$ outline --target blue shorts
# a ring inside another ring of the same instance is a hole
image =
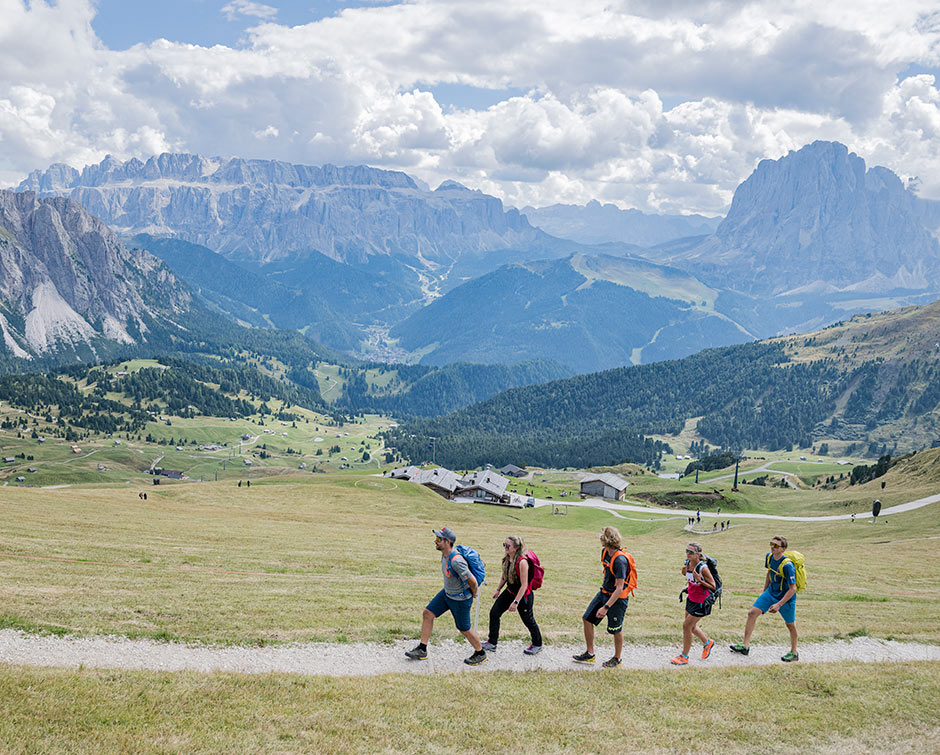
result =
[[[607,622],[607,632],[610,634],[616,634],[621,633],[626,610],[628,605],[628,598],[619,598],[608,611],[606,614]],[[601,606],[606,604],[609,594],[599,591],[592,600],[582,617],[585,620],[597,626],[601,620],[597,615],[597,611]]]
[[[436,618],[449,611],[452,613],[456,627],[459,631],[464,632],[470,630],[471,626],[471,610],[472,598],[464,600],[458,600],[448,597],[443,589],[426,606],[427,610],[431,611]]]
[[[753,606],[759,608],[762,613],[767,613],[770,606],[778,602],[779,598],[774,596],[769,588],[767,589],[754,601]],[[779,610],[779,614],[787,624],[795,622],[796,600],[796,594],[791,599],[781,606]]]

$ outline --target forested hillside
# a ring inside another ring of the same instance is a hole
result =
[[[685,359],[614,370],[511,390],[445,417],[409,422],[387,433],[385,442],[416,463],[427,457],[429,438],[435,438],[435,460],[454,467],[471,467],[487,462],[563,466],[589,466],[630,461],[655,465],[660,449],[642,436],[678,434],[688,419],[697,418],[697,436],[720,448],[773,450],[809,446],[819,440],[836,441],[876,456],[888,449],[911,450],[930,446],[940,435],[940,303],[862,316],[816,333],[703,351]]]

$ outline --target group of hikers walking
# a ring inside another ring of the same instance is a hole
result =
[[[482,642],[471,622],[471,606],[477,598],[486,571],[476,550],[457,544],[454,530],[444,527],[433,530],[436,549],[440,552],[444,586],[423,610],[420,643],[404,654],[411,660],[426,660],[434,620],[449,611],[457,628],[472,646],[473,652],[464,662],[472,666],[481,663],[497,649],[502,616],[507,612],[517,612],[529,632],[531,643],[523,652],[528,655],[537,655],[543,648],[542,636],[534,615],[534,591],[541,587],[544,571],[535,553],[527,549],[522,536],[512,535],[504,539],[500,578],[489,614],[488,638]],[[602,665],[611,669],[621,664],[623,644],[623,625],[629,599],[637,586],[637,569],[633,556],[623,549],[622,537],[616,528],[608,526],[600,533],[602,585],[582,615],[585,651],[573,656],[573,661],[585,664],[595,663],[595,628],[606,618],[607,633],[613,636],[615,654]],[[758,618],[765,613],[779,613],[789,630],[791,649],[780,659],[785,662],[797,661],[796,593],[805,583],[802,555],[789,550],[786,538],[778,536],[771,539],[764,563],[766,571],[764,590],[748,611],[743,641],[730,646],[731,652],[749,655],[751,637]],[[716,643],[697,626],[700,620],[710,614],[714,603],[720,598],[722,587],[715,560],[705,555],[700,544],[694,542],[687,545],[681,573],[688,584],[679,596],[686,595],[682,652],[671,660],[672,665],[687,666],[694,636],[702,642],[701,659],[708,659]]]

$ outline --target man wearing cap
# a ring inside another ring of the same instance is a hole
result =
[[[474,650],[473,654],[464,660],[465,664],[474,665],[484,662],[487,656],[477,635],[471,626],[471,605],[478,592],[478,584],[466,561],[454,548],[457,535],[449,528],[445,527],[439,530],[433,530],[435,537],[435,547],[441,554],[441,566],[444,579],[444,588],[429,603],[422,613],[421,638],[420,643],[413,649],[404,653],[408,658],[414,660],[424,660],[428,657],[427,648],[432,632],[434,619],[448,611],[452,613],[457,629],[467,638]]]

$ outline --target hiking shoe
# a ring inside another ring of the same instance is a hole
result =
[[[730,651],[737,653],[747,656],[749,653],[749,647],[739,643],[730,646]]]
[[[713,639],[709,639],[703,647],[701,655],[701,659],[705,660],[709,658],[711,652],[715,644]]]
[[[542,651],[542,646],[531,645],[523,650],[524,654],[531,655],[536,655]]]
[[[412,660],[425,660],[429,657],[426,649],[421,649],[420,646],[416,646],[416,647],[409,651],[405,652],[406,657]]]
[[[464,660],[464,663],[468,665],[477,665],[483,662],[487,659],[486,650],[479,650],[481,651],[476,651],[469,657]]]
[[[603,667],[608,668],[615,668],[621,664],[621,659],[615,656],[602,663]]]
[[[494,644],[488,641],[483,641],[482,646],[483,650],[487,652],[494,652],[497,648],[496,644]]]
[[[591,664],[595,663],[596,658],[594,654],[588,653],[586,651],[580,654],[572,656],[574,661],[580,663]]]
[[[689,658],[686,656],[681,654],[670,660],[671,664],[679,666],[684,665],[689,665]]]
[[[797,652],[790,651],[780,658],[784,662],[793,662],[799,660],[799,656]]]

